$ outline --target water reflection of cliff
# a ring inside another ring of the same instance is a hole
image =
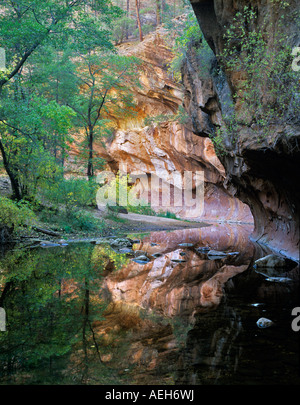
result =
[[[88,243],[59,247],[10,250],[0,259],[1,274],[0,283],[0,304],[7,312],[7,333],[0,336],[0,383],[42,384],[51,382],[73,384],[194,384],[283,383],[299,383],[299,355],[298,336],[291,328],[291,308],[299,306],[297,284],[299,277],[299,266],[285,272],[289,282],[271,282],[267,276],[253,270],[252,261],[268,253],[263,248],[251,243],[248,238],[251,228],[243,225],[216,224],[205,228],[164,232],[156,232],[144,237],[130,249],[121,249],[121,253],[106,244],[94,245]],[[274,321],[273,327],[264,330],[258,329],[256,322],[262,315]],[[226,252],[225,257],[208,256],[208,249]],[[134,261],[140,255],[149,257],[145,264]]]
[[[152,317],[147,316],[135,324],[134,332],[128,341],[128,349],[123,359],[124,365],[129,365],[133,368],[132,373],[133,383],[144,384],[174,383],[179,384],[235,384],[251,382],[258,384],[263,383],[265,375],[268,383],[273,383],[278,379],[283,366],[285,370],[285,378],[293,383],[297,378],[294,372],[297,368],[297,354],[298,348],[295,344],[295,338],[289,324],[289,310],[295,303],[297,287],[295,283],[287,285],[269,283],[263,276],[255,272],[252,267],[253,261],[269,252],[250,242],[248,236],[251,231],[250,226],[218,224],[206,228],[153,233],[134,246],[135,250],[146,252],[151,259],[147,264],[131,262],[115,273],[110,274],[105,281],[105,287],[109,292],[114,303],[119,309],[123,305],[134,307],[156,315]],[[258,330],[256,322],[259,317],[268,315],[275,321],[275,327],[265,331]],[[238,254],[216,259],[209,258],[202,247],[207,247],[225,252],[238,252]],[[289,274],[295,282],[299,274],[299,268],[295,268]],[[286,336],[286,348],[282,348],[283,337]],[[257,307],[251,304],[260,303]]]
[[[140,264],[133,261],[117,272],[107,277],[105,283],[114,302],[121,301],[147,308],[168,316],[178,316],[190,318],[198,311],[205,311],[218,305],[222,297],[222,290],[224,283],[237,274],[246,270],[254,256],[254,247],[248,238],[250,229],[247,225],[234,227],[224,224],[220,224],[198,229],[180,230],[170,232],[153,232],[139,243],[134,245],[134,249],[147,254],[151,260],[146,264]],[[219,258],[212,256],[208,258],[207,251],[200,249],[204,248],[231,253],[238,253]]]

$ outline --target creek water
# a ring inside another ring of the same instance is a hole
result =
[[[208,227],[128,236],[137,240],[131,251],[114,249],[108,244],[97,245],[85,242],[70,243],[66,246],[45,248],[37,247],[22,248],[15,246],[2,252],[0,262],[0,306],[6,311],[6,331],[0,332],[0,385],[59,384],[118,385],[136,384],[182,385],[299,384],[299,334],[291,329],[291,310],[299,304],[299,266],[260,273],[252,266],[255,260],[269,253],[268,249],[250,242],[251,225],[214,224]],[[267,328],[258,328],[256,321],[262,317],[270,318],[274,324]],[[231,253],[225,256],[208,256],[206,248]],[[137,255],[148,255],[148,261],[133,260]]]

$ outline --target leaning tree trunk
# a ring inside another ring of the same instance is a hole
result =
[[[88,151],[89,149],[88,156],[88,160],[87,175],[90,180],[94,175],[93,160],[93,128],[90,127],[88,133]]]
[[[127,0],[126,9],[126,17],[129,18],[130,1],[131,0]],[[129,36],[129,32],[128,21],[126,23],[126,40],[128,40]]]
[[[22,195],[18,179],[17,178],[12,171],[9,164],[4,146],[0,140],[0,150],[2,155],[4,167],[10,179],[12,189],[13,193],[13,198],[19,201],[22,199]]]
[[[158,26],[161,22],[161,7],[160,0],[156,0],[156,26]]]
[[[139,11],[138,0],[135,0],[136,9],[137,19],[138,26],[139,30],[139,35],[140,41],[143,41],[143,37],[141,23]]]

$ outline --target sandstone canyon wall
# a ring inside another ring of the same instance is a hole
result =
[[[127,55],[134,55],[142,60],[142,65],[138,74],[141,87],[133,89],[137,106],[137,114],[133,117],[118,120],[118,127],[111,142],[107,142],[105,150],[98,144],[95,148],[99,156],[104,157],[108,163],[109,168],[115,172],[120,168],[127,169],[133,179],[141,175],[155,176],[158,180],[161,179],[160,190],[167,194],[170,186],[172,195],[180,188],[185,170],[194,173],[198,171],[204,173],[204,202],[203,211],[184,202],[181,206],[175,206],[171,195],[170,205],[163,203],[160,196],[159,205],[153,205],[155,211],[168,211],[175,212],[179,217],[197,220],[216,220],[253,223],[253,219],[248,206],[230,194],[224,187],[225,171],[223,166],[215,153],[212,141],[207,137],[200,137],[194,133],[191,125],[183,125],[178,121],[168,118],[176,113],[184,98],[184,87],[173,79],[168,67],[174,55],[171,50],[172,46],[172,39],[168,38],[169,32],[161,25],[156,31],[146,36],[142,42],[137,44],[128,43],[119,46],[119,53]],[[145,118],[154,118],[158,116],[168,117],[161,122],[145,125]],[[209,98],[213,89],[212,84],[200,94],[203,99]],[[211,125],[210,121],[206,119],[207,130]]]
[[[299,160],[300,156],[299,143],[299,108],[297,113],[286,122],[276,123],[269,129],[270,135],[261,137],[262,128],[257,125],[240,125],[236,143],[230,133],[224,140],[225,153],[220,158],[226,172],[224,182],[229,192],[247,204],[251,209],[255,224],[253,239],[262,243],[266,243],[275,250],[291,258],[299,259],[299,222],[300,184]],[[226,45],[224,35],[237,13],[248,7],[255,16],[254,26],[246,28],[248,34],[259,29],[266,40],[268,49],[278,54],[281,50],[274,40],[275,36],[281,28],[280,21],[284,17],[283,33],[282,37],[290,47],[299,46],[299,4],[295,1],[290,1],[283,7],[283,2],[264,0],[243,1],[190,0],[204,36],[216,56],[214,64],[220,64],[220,57]],[[200,81],[197,73],[200,61],[195,57],[195,48],[190,50],[190,57],[183,69],[185,91],[185,107],[193,119],[193,131],[201,136],[211,136],[216,128],[224,124],[219,121],[216,112],[226,115],[228,107],[226,101],[231,100],[243,72],[225,69],[224,75],[213,78],[213,88],[211,97],[203,102],[202,94],[205,83]],[[266,88],[263,96],[266,109],[271,107],[271,102],[267,99],[271,89]],[[203,114],[214,129],[209,133],[203,125]],[[236,113],[240,107],[239,97],[232,103]],[[242,41],[241,37],[234,37],[237,48]],[[281,107],[288,110],[287,104]],[[240,58],[244,57],[241,51]]]

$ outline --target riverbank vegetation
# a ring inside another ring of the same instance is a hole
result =
[[[2,214],[1,221],[2,236],[24,229],[30,225],[51,224],[53,230],[63,232],[101,232],[105,227],[103,221],[90,212],[96,207],[96,173],[105,167],[106,161],[95,152],[95,142],[104,144],[100,140],[112,137],[118,120],[136,115],[132,87],[139,87],[138,78],[139,60],[131,56],[118,55],[116,46],[124,41],[137,41],[163,23],[171,29],[173,18],[184,11],[188,1],[177,0],[173,2],[155,0],[146,3],[141,1],[137,4],[132,0],[111,2],[107,0],[99,1],[62,1],[58,0],[36,1],[30,4],[24,0],[16,2],[2,1],[0,8],[0,45],[5,54],[5,64],[0,71],[0,148],[2,160],[1,173],[10,179],[11,195],[5,194],[1,199]],[[67,167],[69,152],[74,145],[78,151],[77,158],[83,167],[81,177],[69,175]],[[141,208],[132,207],[131,212],[153,214],[151,207]],[[26,211],[26,225],[21,219]],[[168,217],[169,213],[160,213]]]

